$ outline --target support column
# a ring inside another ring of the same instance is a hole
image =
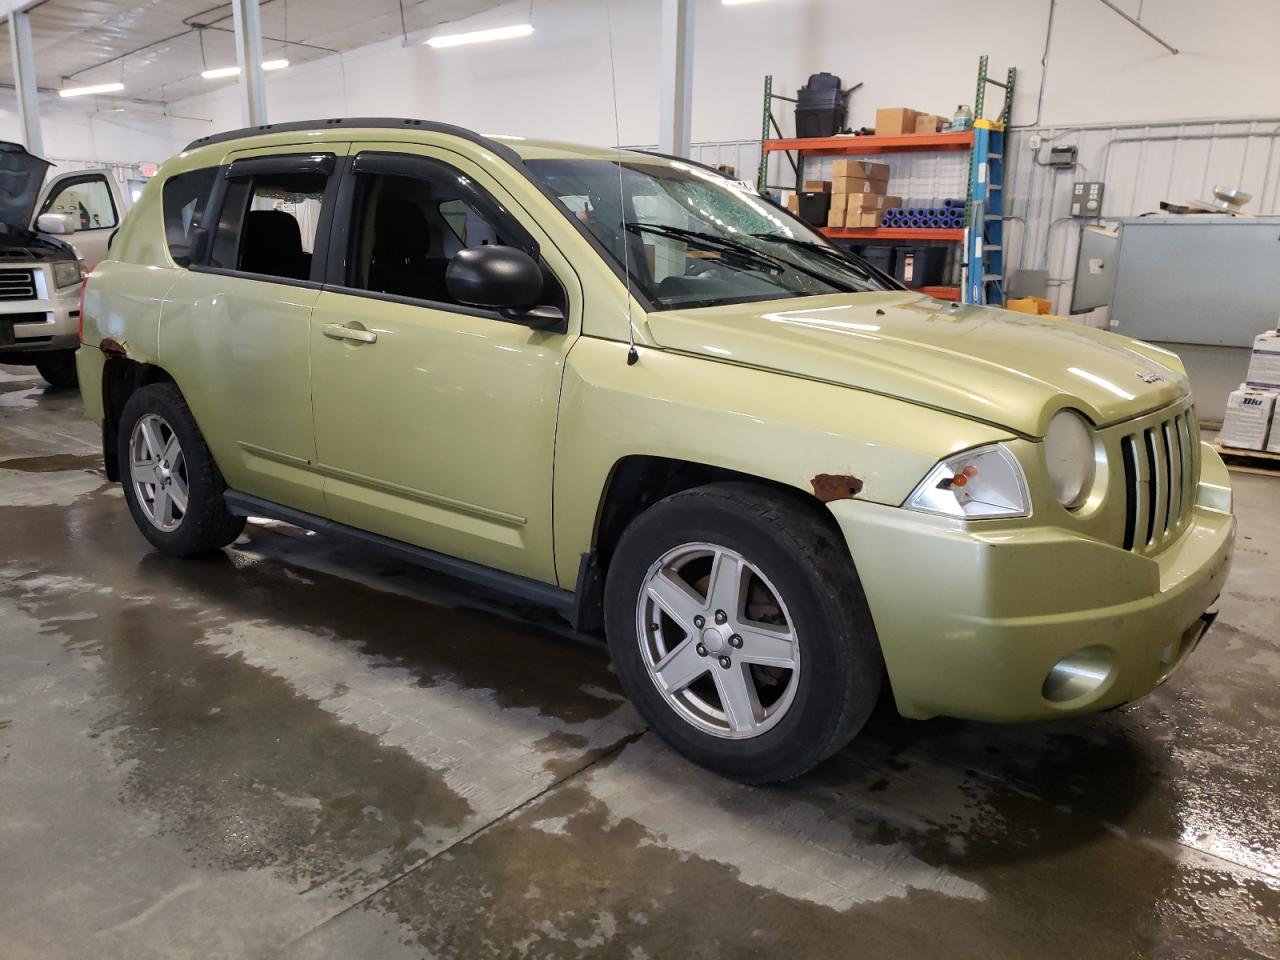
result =
[[[661,18],[661,91],[659,145],[660,152],[688,158],[690,153],[695,0],[663,0]]]
[[[262,38],[259,5],[259,0],[231,0],[234,24],[234,34],[237,62],[240,69],[239,86],[243,122],[245,126],[259,126],[267,123],[264,77],[262,69]]]
[[[9,15],[11,56],[14,72],[14,83],[25,147],[32,155],[43,156],[43,145],[39,114],[38,92],[35,73],[35,65],[29,15],[26,11],[14,10]]]

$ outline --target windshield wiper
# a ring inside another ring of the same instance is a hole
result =
[[[796,246],[819,254],[847,268],[852,268],[865,277],[868,281],[889,282],[896,286],[901,286],[895,278],[871,264],[856,258],[838,246],[797,238],[777,233],[752,233],[754,238]]]
[[[778,233],[767,232],[750,234],[754,238],[799,247],[822,255],[829,259],[834,260],[847,267],[852,267],[864,274],[868,274],[863,265],[852,259],[843,251],[836,247],[810,240],[793,237]]]
[[[765,264],[776,271],[783,271],[789,268],[796,269],[795,265],[768,255],[744,243],[725,237],[670,225],[639,222],[629,222],[625,225],[627,230],[638,233],[648,233],[689,242],[708,249],[728,251],[739,254],[745,258],[760,264]]]

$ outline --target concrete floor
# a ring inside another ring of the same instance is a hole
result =
[[[0,958],[281,957],[793,957],[1280,958],[1280,480],[1236,476],[1241,538],[1218,624],[1178,676],[1140,703],[1105,715],[1042,726],[998,727],[952,721],[906,722],[883,710],[860,739],[807,779],[776,789],[740,788],[686,764],[645,731],[621,697],[602,650],[573,640],[549,615],[510,606],[412,568],[344,550],[288,527],[257,525],[224,557],[179,563],[154,554],[134,528],[118,489],[102,477],[94,427],[82,420],[77,394],[53,393],[24,368],[0,368]]]

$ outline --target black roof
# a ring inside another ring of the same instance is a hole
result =
[[[417,129],[457,137],[486,147],[510,162],[518,164],[522,161],[518,154],[508,146],[485,137],[469,129],[450,124],[409,118],[376,118],[333,118],[305,121],[295,121],[249,127],[213,134],[193,140],[185,149],[190,150],[212,144],[275,133],[313,130],[331,127],[409,129]]]

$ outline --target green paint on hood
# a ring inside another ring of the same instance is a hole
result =
[[[653,313],[647,322],[659,347],[875,392],[1004,427],[1028,437],[1042,437],[1050,417],[1064,406],[1080,410],[1100,428],[1176,402],[1190,392],[1184,369],[1175,353],[1077,323],[986,307],[951,305],[910,292],[849,294]]]

